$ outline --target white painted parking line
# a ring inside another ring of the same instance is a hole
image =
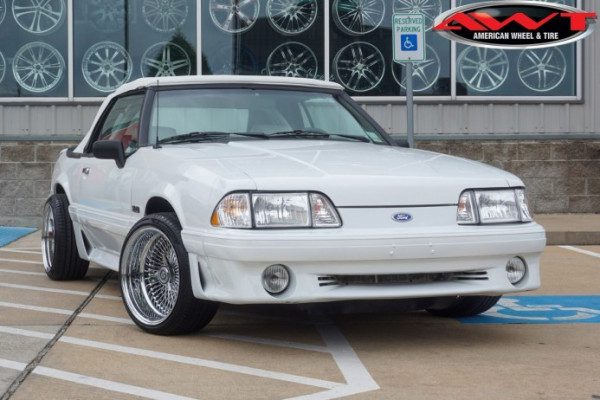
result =
[[[38,366],[31,372],[34,374],[83,385],[95,387],[114,392],[147,398],[155,400],[193,400],[193,398],[181,396],[164,392],[126,384],[73,373],[52,368]],[[21,371],[26,368],[26,364],[4,359],[0,359],[0,367]]]
[[[0,262],[7,262],[22,263],[26,264],[43,265],[42,261],[32,261],[26,260],[10,259],[0,258]]]
[[[228,372],[236,373],[283,381],[328,389],[333,389],[344,384],[312,378],[261,369],[239,365],[167,353],[154,351],[127,346],[118,345],[102,342],[66,336],[62,336],[58,341],[62,342],[92,348],[117,352],[184,364],[220,370]],[[3,326],[0,326],[0,332],[23,336],[39,338],[46,338],[46,334],[38,332]]]
[[[23,254],[31,254],[40,255],[43,254],[39,251],[26,250],[14,249],[4,248],[0,248],[0,252],[20,253]]]
[[[4,273],[17,274],[23,275],[42,276],[47,276],[46,273],[40,272],[25,271],[9,269],[0,269],[0,273]]]
[[[570,246],[558,246],[561,248],[575,252],[593,257],[598,258],[600,258],[600,253],[596,253],[588,250],[582,249],[576,247]]]
[[[295,342],[278,340],[253,337],[239,335],[227,334],[206,334],[202,336],[238,341],[259,344],[279,347],[292,348],[308,351],[330,353],[329,349],[323,346],[313,345]]]
[[[12,288],[19,289],[45,292],[61,294],[74,295],[86,297],[90,294],[90,292],[59,289],[43,287],[26,285],[15,284],[7,283],[0,282],[0,287]],[[116,300],[120,301],[122,297],[118,296],[105,295],[97,294],[94,298],[104,299],[111,300]]]
[[[0,307],[14,308],[19,309],[41,312],[64,315],[69,315],[73,314],[73,310],[69,310],[56,308],[44,307],[36,306],[25,304],[14,303],[6,302],[0,302]],[[89,313],[81,313],[77,315],[80,317],[104,321],[113,322],[131,325],[135,323],[129,319]]]

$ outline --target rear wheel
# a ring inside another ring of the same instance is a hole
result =
[[[47,275],[50,279],[57,280],[74,280],[83,278],[87,273],[89,262],[80,258],[77,248],[71,219],[68,210],[69,201],[65,194],[54,194],[47,201],[44,207],[43,216],[42,241],[42,254],[44,267]]]
[[[434,315],[444,317],[465,317],[478,315],[490,309],[500,300],[501,296],[477,296],[461,297],[459,296],[448,305],[447,306],[431,308],[427,309],[427,311]]]
[[[211,321],[217,311],[218,303],[196,299],[193,295],[190,278],[189,260],[181,238],[181,228],[175,213],[162,213],[148,216],[140,220],[132,229],[125,240],[120,261],[120,284],[126,309],[131,318],[139,327],[148,332],[163,335],[173,335],[189,333],[201,329]]]

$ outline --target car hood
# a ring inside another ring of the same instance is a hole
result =
[[[477,162],[432,152],[373,144],[337,141],[298,140],[236,141],[225,144],[194,144],[178,146],[177,159],[186,159],[195,164],[203,164],[208,168],[218,162],[219,170],[245,174],[253,182],[255,187],[240,187],[239,190],[288,191],[312,190],[322,192],[329,196],[337,206],[391,206],[456,204],[461,191],[470,188],[497,188],[523,185],[521,181],[512,174]]]

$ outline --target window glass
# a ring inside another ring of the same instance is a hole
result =
[[[378,142],[383,142],[373,126],[330,94],[324,93],[282,90],[219,89],[161,91],[156,96],[152,115],[150,131],[150,143],[156,143],[156,137],[163,139],[192,132],[260,133],[269,134],[286,131],[306,130],[334,135],[338,134],[368,137]]]
[[[0,97],[68,97],[67,48],[67,7],[66,0],[48,0],[41,2],[33,2],[29,0],[0,0]]]
[[[121,98],[116,101],[112,107],[103,123],[97,141],[114,140],[121,141],[126,154],[130,154],[138,148],[139,144],[139,128],[140,114],[145,95],[142,94],[138,95],[133,95]]]
[[[104,97],[124,83],[142,77],[189,75],[196,74],[196,1],[190,0],[75,0],[74,5],[74,89],[76,97]]]
[[[267,75],[324,79],[324,68],[324,0],[248,0],[239,2],[228,0],[202,0],[202,23],[203,75],[219,74],[248,75]]]
[[[576,96],[576,44],[571,44],[539,49],[514,50],[490,49],[457,44],[456,76],[457,96]],[[457,5],[477,4],[480,0],[458,0]],[[555,2],[572,6],[576,6],[576,0],[560,0]]]
[[[394,12],[402,13],[421,12],[426,16],[427,48],[425,61],[416,63],[413,74],[415,95],[450,96],[450,42],[431,30],[435,17],[450,7],[450,0],[373,0],[366,2],[355,0],[332,0],[330,32],[330,79],[342,84],[352,96],[405,96],[406,70],[403,64],[394,63],[392,55],[392,16]]]

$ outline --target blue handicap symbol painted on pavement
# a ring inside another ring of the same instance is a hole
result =
[[[459,319],[461,323],[470,324],[564,324],[587,323],[600,323],[600,296],[519,296],[502,298],[497,305],[485,313],[478,316]]]
[[[400,41],[401,39],[401,50],[404,51],[417,51],[418,49],[418,39],[416,34],[401,34]]]

